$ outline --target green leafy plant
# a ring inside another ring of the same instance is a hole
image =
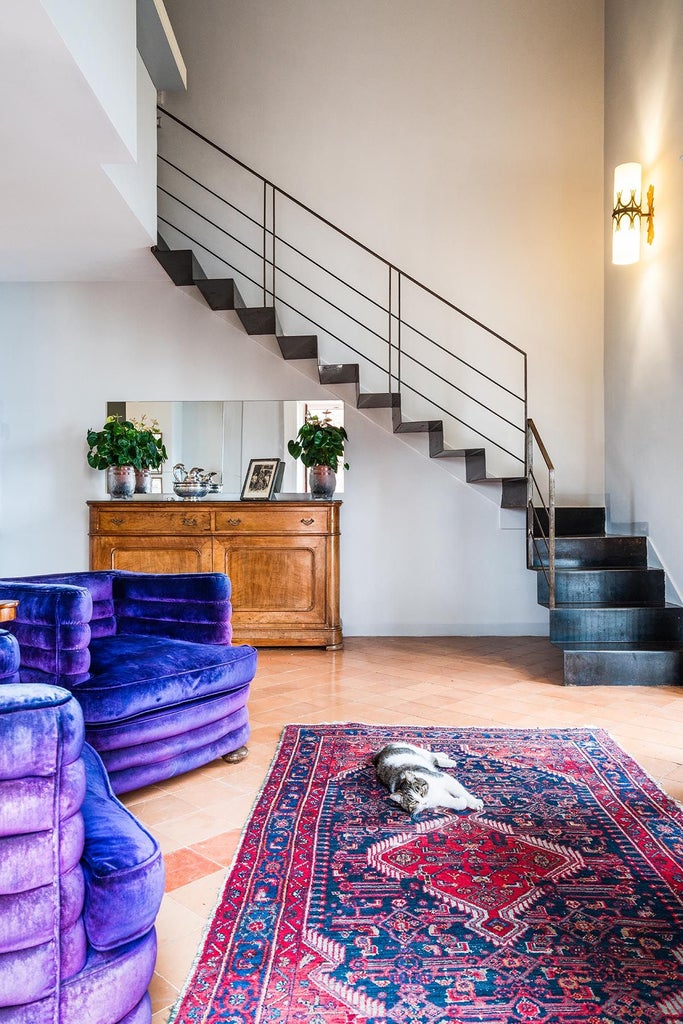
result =
[[[339,460],[343,458],[345,442],[349,439],[345,429],[331,424],[326,417],[321,420],[317,415],[308,415],[304,424],[300,428],[295,439],[290,440],[287,447],[290,455],[296,459],[300,459],[304,466],[309,467],[320,465],[326,465],[336,472],[339,464]],[[343,463],[344,469],[349,470],[348,463]]]
[[[89,446],[87,461],[91,467],[100,470],[113,466],[131,465],[138,470],[147,468],[157,470],[168,457],[156,420],[149,426],[143,420],[139,421],[124,420],[117,416],[109,416],[100,431],[89,428],[85,437]]]

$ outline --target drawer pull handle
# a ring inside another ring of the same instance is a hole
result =
[[[184,526],[192,527],[196,526],[197,522],[196,518],[192,517],[184,517],[182,521]]]
[[[124,519],[119,517],[115,517],[111,519],[111,521],[112,525],[117,526],[123,525]]]
[[[239,518],[229,518],[227,523],[231,526],[237,526],[241,524],[241,519]]]
[[[305,526],[309,526],[313,524],[315,520],[313,519],[315,518],[303,518],[299,521]]]

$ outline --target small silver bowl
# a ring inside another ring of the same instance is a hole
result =
[[[185,500],[197,500],[203,497],[207,494],[207,484],[201,482],[177,481],[173,483],[173,490],[177,496]]]

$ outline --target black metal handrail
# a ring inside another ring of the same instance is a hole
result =
[[[157,110],[186,131],[259,181],[263,187],[263,208],[261,221],[249,214],[162,154],[159,159],[262,231],[262,248],[260,252],[169,190],[159,186],[163,193],[261,260],[263,265],[262,282],[257,282],[253,277],[180,227],[165,218],[160,219],[251,283],[262,290],[264,307],[270,294],[274,302],[288,308],[384,373],[388,373],[390,393],[395,380],[398,393],[404,389],[419,397],[516,460],[526,465],[526,448],[522,457],[411,384],[402,373],[402,361],[407,360],[511,428],[523,434],[527,428],[474,395],[405,350],[403,331],[412,332],[446,356],[451,358],[521,404],[523,413],[521,423],[526,425],[527,407],[527,370],[526,353],[519,347],[419,281],[284,190],[160,105]],[[522,364],[521,395],[402,317],[402,290],[406,282],[481,330],[519,356]],[[388,305],[378,301],[339,276],[275,230],[276,197],[286,200],[384,266],[388,273]],[[387,368],[377,361],[285,299],[275,288],[276,274],[288,279],[387,346]],[[276,259],[276,243],[288,248],[388,318],[388,338],[287,270]],[[268,201],[270,197],[271,218],[268,224]],[[395,308],[393,287],[398,298]],[[268,272],[272,277],[268,287]]]
[[[555,469],[538,430],[532,419],[528,419],[526,436],[527,492],[527,562],[529,569],[534,568],[534,555],[538,556],[539,566],[547,581],[549,598],[549,608],[553,609],[556,605],[556,514]],[[534,452],[536,447],[539,451],[547,471],[547,501],[534,469]],[[545,511],[547,520],[547,532],[539,514],[540,507]],[[547,557],[547,565],[543,556]]]

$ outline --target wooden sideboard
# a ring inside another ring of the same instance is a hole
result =
[[[339,500],[315,501],[303,498],[262,502],[246,502],[215,499],[192,502],[158,499],[90,501],[90,568],[96,570],[116,569],[160,573],[225,572],[232,579],[233,631],[235,641],[261,646],[322,646],[335,650],[343,645],[339,603]]]

